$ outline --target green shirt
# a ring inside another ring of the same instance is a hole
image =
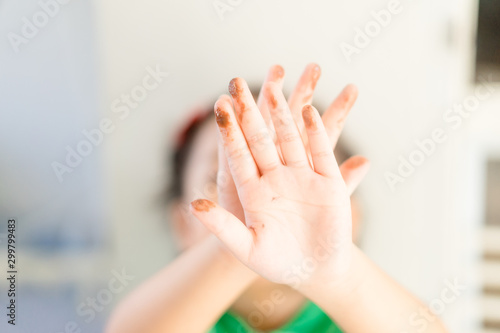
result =
[[[278,333],[343,333],[334,322],[316,305],[309,301],[302,308],[289,322],[282,327],[271,332]],[[229,311],[224,314],[209,332],[210,333],[249,333],[256,332],[241,317]]]

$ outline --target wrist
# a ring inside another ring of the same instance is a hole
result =
[[[210,244],[210,246],[213,250],[214,255],[225,271],[235,272],[239,277],[242,281],[248,281],[248,283],[251,283],[257,279],[259,275],[250,269],[238,260],[224,245],[217,237],[213,235],[209,235],[205,241]]]
[[[367,271],[366,261],[362,252],[356,245],[351,244],[346,256],[347,257],[339,273],[339,269],[330,270],[326,269],[325,271],[335,271],[335,273],[323,276],[313,281],[298,288],[299,291],[319,305],[324,302],[332,303],[333,302],[340,306],[351,300],[357,295],[365,280]]]

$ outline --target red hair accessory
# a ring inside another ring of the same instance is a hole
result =
[[[213,110],[203,109],[199,108],[194,111],[192,116],[188,120],[178,133],[176,137],[176,149],[181,148],[186,142],[188,138],[191,131],[200,124],[204,122],[211,114]]]

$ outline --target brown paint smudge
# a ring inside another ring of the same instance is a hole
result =
[[[213,203],[214,202],[204,199],[197,199],[191,203],[192,207],[197,211],[202,212],[208,212],[209,210],[217,206]]]
[[[306,128],[313,130],[317,130],[317,125],[315,121],[314,116],[315,111],[311,105],[305,105],[303,108],[302,113],[304,121]]]
[[[230,82],[228,88],[229,93],[230,93],[233,98],[238,98],[241,92],[242,91],[241,86],[239,83],[239,78],[233,78]]]
[[[243,94],[242,79],[238,78],[233,78],[230,82],[228,88],[229,92],[233,98],[235,103],[237,107],[236,109],[238,118],[240,122],[241,123],[243,116],[243,114],[247,108],[247,107],[243,99]]]
[[[278,103],[275,97],[271,92],[270,94],[270,102],[273,109],[276,109],[278,104]]]
[[[216,108],[216,120],[219,127],[222,128],[226,129],[230,126],[231,122],[230,123],[230,118],[229,114],[221,109],[220,108],[218,105]]]
[[[241,124],[242,122],[243,114],[245,113],[246,109],[246,104],[240,99],[242,98],[237,98],[236,101],[237,106],[238,104],[237,113],[238,119]]]

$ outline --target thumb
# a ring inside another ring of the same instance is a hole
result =
[[[190,206],[191,211],[195,217],[199,220],[241,261],[242,261],[245,265],[253,243],[253,235],[243,222],[239,220],[232,214],[223,208],[211,201],[204,199],[199,199],[192,202]]]

